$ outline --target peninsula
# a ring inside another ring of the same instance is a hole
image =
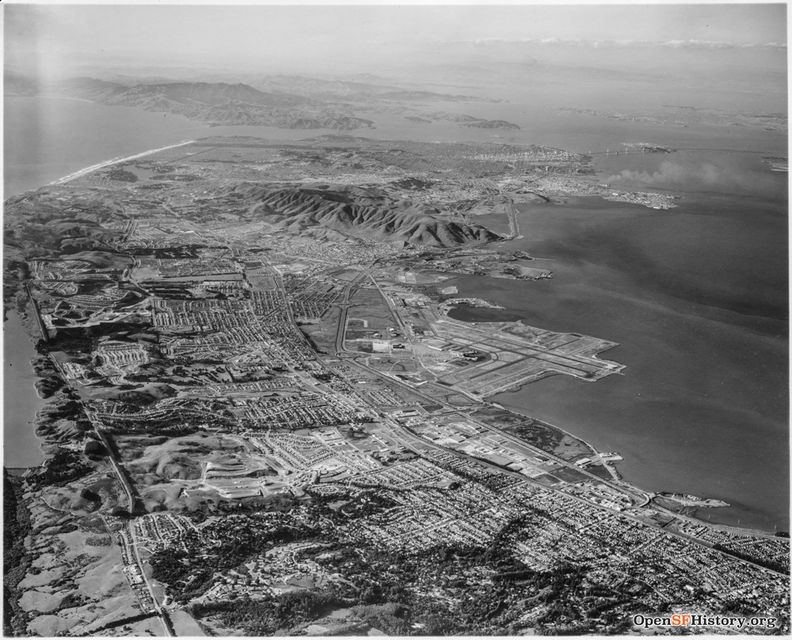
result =
[[[467,323],[449,318],[446,310],[463,302],[493,307],[486,299],[464,299],[447,280],[467,273],[525,280],[553,275],[507,243],[521,234],[518,205],[546,207],[567,196],[619,198],[641,203],[642,196],[599,186],[587,156],[539,145],[397,143],[336,134],[286,144],[248,137],[198,139],[97,165],[5,202],[5,307],[21,309],[38,338],[36,367],[48,398],[36,425],[47,455],[43,465],[6,478],[6,554],[7,633],[46,635],[278,635],[604,633],[628,632],[633,614],[699,611],[714,615],[771,616],[781,633],[788,633],[789,538],[705,523],[687,515],[693,497],[656,495],[619,479],[617,452],[600,452],[568,431],[490,401],[494,394],[553,375],[590,383],[631,372],[602,354],[617,344],[600,337],[507,321]],[[645,205],[673,205],[673,195],[658,195]]]

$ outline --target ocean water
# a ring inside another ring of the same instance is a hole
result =
[[[53,97],[6,96],[4,100],[4,197],[16,195],[42,186],[85,167],[116,157],[123,157],[186,140],[212,136],[250,135],[272,140],[300,140],[326,134],[337,134],[337,130],[291,130],[259,126],[209,126],[177,115],[148,112],[138,108],[102,105],[76,99]],[[411,123],[398,114],[376,114],[376,128],[359,130],[352,133],[376,139],[531,143],[538,141],[537,136],[554,135],[538,131],[548,122],[563,130],[563,123],[556,115],[554,110],[543,110],[544,119],[534,126],[530,126],[536,119],[536,112],[521,113],[520,120],[525,128],[519,131],[510,131],[468,128],[444,121],[428,126]],[[492,105],[475,103],[464,105],[477,113],[492,109]],[[438,103],[441,107],[459,105]]]
[[[327,131],[284,130],[268,127],[234,126],[213,127],[170,114],[154,113],[131,107],[112,107],[70,98],[9,96],[4,99],[4,194],[5,198],[42,186],[85,167],[117,157],[123,157],[186,140],[211,136],[234,135],[253,135],[275,140],[293,140],[331,132]]]
[[[519,218],[524,238],[510,243],[538,257],[536,266],[554,270],[554,279],[534,282],[468,277],[456,279],[461,295],[484,297],[509,308],[500,315],[460,309],[456,316],[471,319],[519,319],[552,330],[581,332],[620,342],[621,346],[603,355],[628,365],[623,375],[588,384],[558,375],[497,397],[500,402],[564,427],[604,450],[617,450],[626,457],[620,468],[627,480],[647,489],[687,492],[726,500],[734,506],[701,515],[716,520],[768,529],[788,527],[788,424],[787,211],[786,174],[769,173],[760,156],[786,154],[786,136],[735,128],[648,126],[559,113],[555,107],[527,102],[502,105],[500,112],[474,114],[516,121],[523,129],[507,132],[462,129],[448,124],[429,128],[407,126],[400,118],[383,118],[376,129],[361,132],[368,137],[437,140],[494,140],[543,143],[578,151],[614,149],[622,142],[646,141],[686,149],[742,149],[742,153],[683,150],[670,155],[596,156],[600,179],[620,188],[653,188],[685,194],[678,209],[662,212],[594,199],[573,200],[564,205],[533,205],[523,208]],[[328,131],[286,131],[264,127],[209,127],[175,116],[63,99],[18,97],[5,99],[5,197],[35,188],[91,164],[188,139],[214,135],[256,135],[275,140],[308,138]],[[24,339],[20,341],[12,315],[6,325],[5,396],[5,459],[12,467],[39,462],[41,452],[28,424],[38,407]]]
[[[112,107],[80,100],[54,97],[7,96],[4,100],[4,196],[9,197],[44,185],[83,168],[115,157],[131,155],[184,140],[223,135],[249,135],[275,140],[297,140],[337,132],[333,130],[289,130],[256,126],[231,126],[213,127],[170,114],[154,113],[131,107]],[[441,121],[431,125],[413,124],[398,115],[375,114],[376,127],[353,133],[371,138],[401,140],[496,142],[520,144],[544,144],[581,152],[615,149],[623,142],[649,141],[679,147],[740,147],[785,154],[785,142],[770,132],[744,131],[734,127],[725,138],[722,128],[700,127],[694,130],[671,126],[638,124],[558,111],[560,104],[537,102],[534,97],[516,93],[511,101],[500,104],[472,103],[436,103],[438,109],[471,113],[481,117],[504,118],[520,125],[520,130],[476,129]]]

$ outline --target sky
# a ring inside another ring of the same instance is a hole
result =
[[[431,55],[434,46],[447,43],[551,39],[593,41],[700,41],[735,44],[786,43],[786,9],[784,4],[708,5],[644,5],[394,6],[370,5],[347,6],[175,5],[128,5],[4,4],[6,67],[49,77],[92,68],[189,67],[211,69],[243,68],[250,71],[345,70],[357,67],[368,72],[403,59]]]

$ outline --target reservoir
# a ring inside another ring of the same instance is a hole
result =
[[[9,311],[4,326],[4,391],[3,414],[4,436],[4,466],[13,467],[23,467],[39,465],[43,460],[43,454],[34,430],[34,423],[37,411],[44,405],[44,401],[39,397],[34,385],[37,379],[30,362],[37,355],[32,340],[25,329],[16,311]]]

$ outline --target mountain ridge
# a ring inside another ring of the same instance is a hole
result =
[[[76,77],[45,88],[63,95],[79,98],[111,106],[130,106],[160,113],[171,113],[215,125],[236,125],[269,126],[291,129],[322,129],[351,130],[374,127],[373,121],[356,116],[343,105],[330,105],[305,97],[282,92],[263,92],[245,83],[209,82],[160,82],[129,85],[86,77]],[[42,87],[23,82],[22,78],[13,78],[12,87],[14,91],[23,91],[25,96],[41,93]]]
[[[442,218],[438,210],[406,200],[396,200],[377,189],[354,187],[327,189],[317,188],[262,185],[254,183],[244,183],[233,187],[225,194],[245,204],[248,217],[256,217],[286,232],[296,234],[309,234],[319,238],[339,234],[383,242],[400,242],[406,245],[450,247],[501,240],[501,236],[480,225]]]

